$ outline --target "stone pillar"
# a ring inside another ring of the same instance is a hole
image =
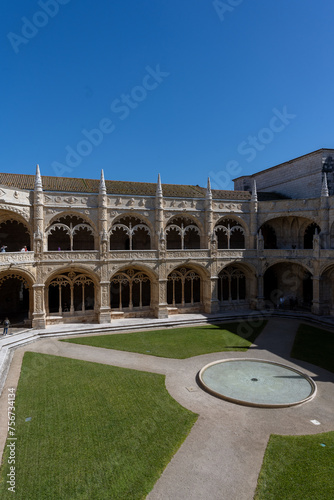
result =
[[[102,169],[101,174],[98,199],[98,209],[99,231],[99,244],[100,256],[104,259],[106,259],[108,254],[109,249],[108,226],[107,200],[107,194],[103,171]]]
[[[161,181],[160,174],[158,174],[158,179],[156,191],[155,204],[155,235],[154,244],[155,248],[164,252],[166,249],[166,241],[164,233],[164,210],[163,205],[164,203],[163,198],[163,194]]]
[[[159,300],[154,300],[153,307],[155,317],[161,319],[168,318],[167,290],[167,279],[160,279],[152,284],[152,296]]]
[[[40,258],[43,252],[44,248],[44,193],[43,195],[42,181],[40,173],[39,165],[36,166],[35,185],[34,189],[33,220],[33,227],[34,231],[33,248],[37,258]],[[45,245],[47,245],[46,241]]]
[[[110,323],[111,321],[110,297],[110,282],[108,281],[100,281],[100,301],[98,315],[98,320],[100,324],[105,323]]]
[[[262,274],[258,274],[257,279],[257,309],[261,310],[262,309],[263,309],[265,305],[264,300],[264,278]]]
[[[35,284],[32,286],[33,300],[32,327],[38,329],[42,329],[46,328],[46,317],[44,299],[44,284]]]
[[[204,241],[201,242],[201,248],[211,248],[212,240],[216,240],[213,234],[214,225],[213,220],[213,212],[212,193],[211,189],[210,178],[208,178],[207,185],[205,201],[205,214]]]
[[[211,306],[210,311],[213,315],[214,314],[218,313],[220,309],[220,304],[218,298],[218,282],[219,278],[216,276],[212,277],[211,278]]]
[[[313,314],[320,315],[320,277],[318,276],[313,276],[312,280],[313,284],[313,291],[312,306],[311,310]]]
[[[253,186],[251,199],[250,204],[250,229],[249,240],[248,244],[250,249],[255,249],[257,244],[257,239],[256,237],[257,233],[257,229],[258,221],[257,223],[258,206],[257,191],[256,186],[256,182],[254,179],[253,184]]]
[[[326,248],[330,248],[330,240],[329,217],[329,193],[327,183],[327,178],[325,172],[324,175],[321,193],[320,204],[320,214],[321,220],[320,224],[321,228],[321,239],[322,247],[326,249]]]

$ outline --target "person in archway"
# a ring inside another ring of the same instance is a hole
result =
[[[3,245],[2,245],[0,249],[1,254],[2,253],[6,252],[6,250],[7,246]]]
[[[10,326],[10,322],[7,316],[3,322],[4,329],[3,331],[3,335],[7,335],[9,326]]]

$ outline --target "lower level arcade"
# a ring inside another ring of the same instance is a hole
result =
[[[40,327],[50,324],[79,322],[106,323],[116,318],[129,317],[166,317],[172,314],[197,312],[212,313],[233,310],[264,309],[275,309],[312,312],[316,314],[334,315],[334,266],[329,266],[322,270],[319,276],[312,275],[309,269],[299,263],[284,261],[268,266],[264,273],[257,273],[253,265],[236,262],[221,267],[214,276],[210,275],[206,268],[196,264],[186,263],[172,269],[161,275],[144,266],[123,266],[103,279],[95,273],[84,267],[67,267],[53,272],[41,283],[36,283],[28,272],[21,270],[8,270],[0,273],[0,322],[8,315],[12,324],[23,324],[27,326]]]

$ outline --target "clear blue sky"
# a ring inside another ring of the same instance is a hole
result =
[[[42,175],[98,178],[103,167],[107,179],[155,182],[160,171],[163,183],[205,185],[209,174],[214,188],[232,189],[232,177],[250,174],[323,147],[334,147],[333,101],[334,45],[333,37],[334,5],[332,1],[287,0],[144,0],[2,0],[0,21],[1,51],[1,171],[32,174],[39,162]]]

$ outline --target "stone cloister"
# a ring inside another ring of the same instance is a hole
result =
[[[79,322],[109,323],[115,318],[148,316],[164,318],[171,314],[194,312],[214,313],[234,309],[291,309],[325,315],[334,314],[334,202],[327,185],[326,175],[322,177],[322,190],[316,198],[288,198],[272,193],[258,191],[254,181],[250,190],[224,191],[211,189],[209,179],[206,189],[195,186],[162,185],[159,176],[157,184],[117,182],[105,180],[102,171],[100,180],[41,177],[38,165],[35,175],[0,174],[2,196],[0,213],[0,318],[10,315],[12,322],[23,321],[28,325],[41,328],[54,323]]]

